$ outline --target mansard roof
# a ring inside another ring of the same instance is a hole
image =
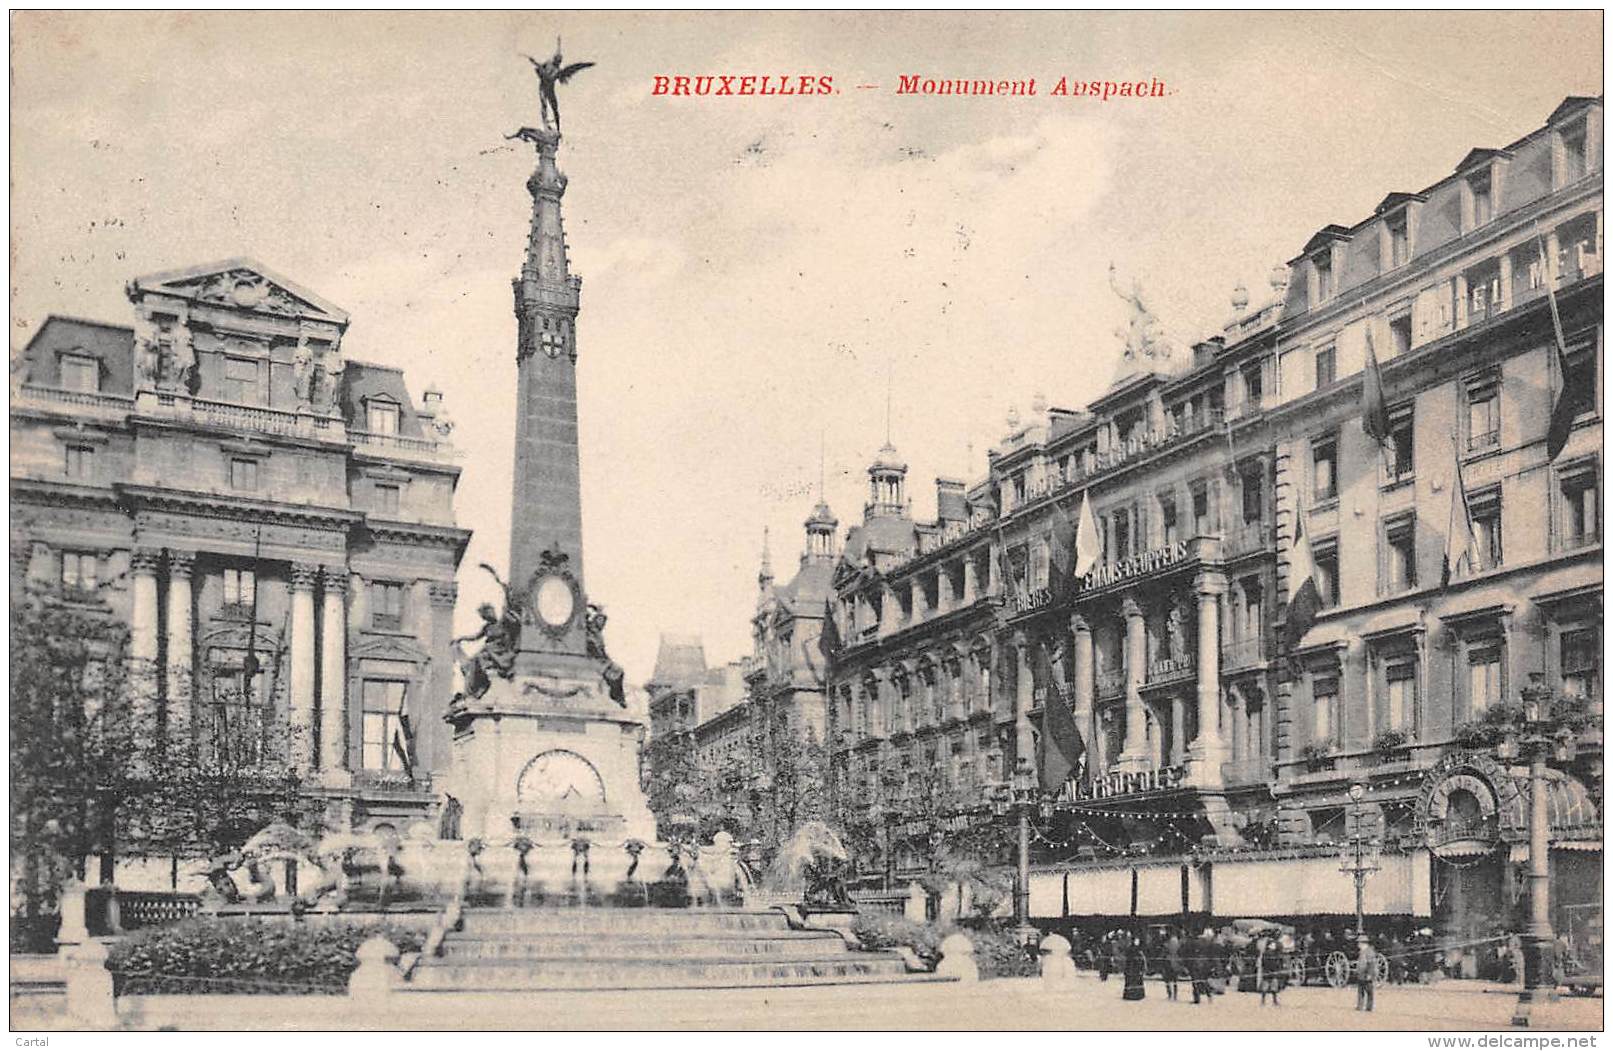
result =
[[[26,382],[47,387],[60,386],[59,363],[61,354],[78,354],[97,359],[101,366],[101,392],[128,395],[133,394],[133,329],[129,327],[58,315],[50,315],[24,348],[23,356],[26,364]]]
[[[1600,97],[1586,96],[1568,96],[1552,112],[1547,119],[1547,125],[1555,124],[1576,111],[1591,105],[1600,103]]]
[[[1390,193],[1383,198],[1374,210],[1374,215],[1380,215],[1411,202],[1425,202],[1429,199],[1426,194],[1421,193],[1396,191]]]
[[[365,401],[378,398],[397,403],[400,408],[398,434],[407,437],[422,437],[424,430],[417,415],[401,369],[397,367],[349,359],[343,375],[342,414],[349,425],[363,431],[367,425]]]
[[[1467,171],[1496,158],[1509,158],[1513,156],[1512,150],[1488,148],[1476,148],[1469,151],[1454,169],[1459,174]]]
[[[1338,241],[1347,241],[1351,239],[1351,232],[1349,228],[1336,224],[1328,224],[1314,234],[1303,246],[1302,255],[1309,255],[1323,247]]]

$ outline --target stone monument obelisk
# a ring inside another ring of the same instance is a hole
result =
[[[483,607],[482,651],[464,663],[465,687],[447,713],[454,730],[449,789],[462,806],[462,836],[507,837],[513,829],[538,840],[583,836],[599,842],[635,839],[655,843],[657,831],[639,784],[643,724],[625,710],[621,671],[604,652],[602,610],[588,602],[584,583],[579,470],[576,331],[581,279],[570,273],[560,207],[568,180],[557,168],[558,110],[550,127],[551,77],[545,80],[544,128],[523,128],[511,137],[534,145],[538,165],[526,183],[534,204],[524,260],[513,287],[518,330],[516,353],[517,391],[510,559],[504,611]],[[558,53],[554,61],[561,81],[586,64],[560,70]],[[553,71],[535,62],[540,78]]]

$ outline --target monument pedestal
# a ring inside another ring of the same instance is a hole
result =
[[[656,826],[641,791],[639,761],[644,725],[610,699],[599,678],[599,662],[586,658],[551,658],[551,672],[496,679],[483,697],[459,699],[448,715],[455,728],[448,791],[462,804],[461,835],[499,841],[517,832],[542,841],[582,836],[599,842],[656,841]]]

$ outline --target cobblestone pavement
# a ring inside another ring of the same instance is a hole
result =
[[[1065,991],[1049,991],[1037,980],[1001,980],[972,985],[940,984],[754,989],[618,991],[533,994],[403,995],[384,1011],[367,1011],[343,997],[148,997],[122,1005],[131,1028],[232,1029],[770,1029],[933,1030],[956,1029],[1192,1030],[1507,1030],[1515,997],[1466,983],[1381,989],[1373,1014],[1354,1011],[1354,990],[1315,988],[1285,990],[1281,1006],[1261,1006],[1255,994],[1233,993],[1195,1007],[1189,996],[1173,1003],[1153,984],[1143,1002],[1122,1001],[1120,983],[1081,978]],[[1567,998],[1539,1009],[1538,1026],[1562,1030],[1599,1030],[1603,1023],[1601,998]],[[59,1017],[37,1019],[42,1030],[65,1028]],[[30,1019],[13,1012],[13,1029],[35,1029]]]

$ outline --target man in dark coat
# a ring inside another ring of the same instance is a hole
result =
[[[1192,943],[1187,960],[1187,965],[1191,979],[1193,998],[1193,1003],[1213,1002],[1208,980],[1214,950],[1210,932],[1206,929],[1202,935]]]

